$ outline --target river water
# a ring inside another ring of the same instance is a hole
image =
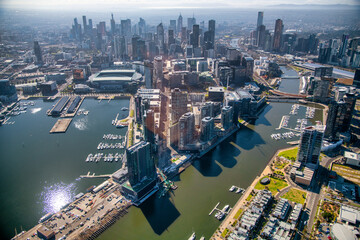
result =
[[[116,100],[109,102],[86,99],[81,108],[91,111],[88,116],[76,116],[65,134],[48,134],[57,119],[46,116],[46,110],[52,107],[53,103],[36,100],[36,105],[29,108],[27,112],[11,119],[15,124],[0,127],[0,159],[2,166],[0,170],[0,212],[1,236],[8,238],[13,237],[15,226],[19,232],[21,227],[28,229],[35,225],[38,219],[49,211],[55,211],[71,200],[80,192],[84,192],[89,186],[98,184],[101,180],[79,179],[79,176],[88,172],[99,174],[111,173],[120,167],[120,163],[85,163],[87,154],[96,152],[96,148],[104,133],[125,134],[126,129],[117,129],[110,124],[118,112],[121,118],[129,113],[119,110],[124,106],[128,107],[128,100]],[[269,135],[286,130],[276,131],[282,116],[289,113],[292,104],[282,103],[271,103],[263,110],[255,124],[244,127],[202,158],[196,161],[180,175],[174,179],[179,189],[160,199],[156,194],[139,207],[131,207],[128,214],[101,235],[98,239],[187,239],[194,230],[198,236],[204,235],[208,239],[219,225],[219,221],[208,215],[212,208],[220,201],[220,208],[227,204],[233,206],[240,196],[227,190],[232,185],[247,188],[256,176],[260,174],[274,153],[280,148],[287,147],[286,140],[273,141]],[[298,91],[299,79],[288,81],[283,80],[280,87],[294,92]],[[292,69],[283,69],[284,75],[297,74]],[[305,108],[300,108],[298,117],[305,115]],[[315,119],[321,119],[321,111],[316,111]]]

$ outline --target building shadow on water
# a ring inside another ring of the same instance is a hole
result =
[[[256,121],[251,123],[252,124],[256,125],[256,126],[260,125],[271,126],[272,124],[267,120],[265,116],[273,107],[271,105],[267,105],[264,109],[260,114],[258,119]]]
[[[215,177],[221,175],[222,169],[219,164],[221,164],[223,167],[230,168],[234,167],[237,163],[236,157],[241,153],[240,149],[233,145],[232,142],[234,142],[236,138],[235,133],[226,140],[220,144],[214,149],[205,155],[199,160],[194,162],[193,165],[203,176],[211,177]]]
[[[234,141],[235,144],[241,149],[241,148],[245,150],[250,150],[257,146],[261,145],[266,143],[262,137],[260,137],[262,136],[252,129],[251,129],[246,126],[242,126],[239,132],[235,135],[236,137]]]
[[[151,197],[140,206],[141,210],[154,232],[158,235],[160,235],[169,228],[170,225],[180,216],[180,212],[176,208],[170,200],[168,193],[163,197],[158,198],[159,194],[155,194]]]

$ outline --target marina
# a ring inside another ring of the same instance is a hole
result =
[[[111,154],[113,153],[105,154],[105,155],[102,153],[96,153],[94,154],[90,153],[85,160],[85,162],[93,162],[97,163],[101,161],[102,160],[105,162],[124,162],[125,158],[125,153],[119,153]]]
[[[220,203],[219,201],[214,208],[213,208],[209,214],[210,217],[213,213],[214,212],[216,212],[214,216],[216,219],[220,221],[220,220],[224,219],[224,218],[232,209],[229,205],[225,205],[222,209],[219,209],[218,207]]]

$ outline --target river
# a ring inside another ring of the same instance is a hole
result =
[[[109,102],[86,99],[81,108],[91,111],[88,116],[76,116],[65,134],[49,134],[49,130],[58,119],[46,116],[46,110],[55,104],[36,99],[36,105],[29,108],[27,113],[12,118],[15,124],[0,127],[0,159],[2,166],[0,170],[0,179],[2,183],[0,190],[1,237],[9,238],[13,236],[15,227],[28,229],[35,225],[38,219],[48,211],[55,211],[80,192],[84,192],[89,186],[97,184],[102,180],[79,179],[79,175],[89,172],[100,174],[111,173],[120,167],[115,163],[84,163],[88,153],[94,152],[104,133],[125,134],[126,129],[116,129],[110,124],[118,112],[121,117],[129,113],[120,111],[121,107],[128,106],[128,100],[116,100]],[[139,207],[131,207],[128,214],[117,222],[100,236],[99,239],[187,239],[194,230],[198,236],[204,235],[208,239],[219,225],[219,221],[208,215],[212,208],[220,201],[220,208],[227,204],[233,206],[240,196],[227,190],[232,185],[247,188],[255,177],[260,174],[274,153],[280,148],[287,147],[286,140],[275,141],[269,136],[273,133],[285,131],[275,131],[283,115],[288,114],[292,104],[280,103],[271,103],[263,111],[255,123],[244,127],[202,158],[196,161],[181,174],[174,179],[179,189],[160,199],[156,194]],[[281,82],[280,88],[297,91],[299,86],[293,80]],[[321,119],[321,111],[316,111],[315,119]],[[299,117],[305,115],[305,108],[300,108]],[[296,74],[291,68],[285,75]]]

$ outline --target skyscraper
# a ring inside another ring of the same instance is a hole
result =
[[[184,150],[185,149],[187,145],[192,143],[194,139],[195,119],[194,114],[191,112],[187,112],[180,117],[179,122],[179,144],[178,146],[180,150]]]
[[[208,27],[208,32],[207,30],[204,34],[204,42],[205,48],[206,50],[213,49],[214,49],[215,41],[215,20],[209,20]]]
[[[262,24],[263,26],[263,20],[264,12],[258,12],[257,24],[257,28],[259,28]]]
[[[175,43],[174,30],[170,29],[168,31],[168,43],[169,47],[170,45]]]
[[[348,131],[352,117],[353,112],[355,107],[356,99],[355,95],[352,93],[348,93],[341,97],[330,103],[324,136],[325,137],[331,140],[339,140],[339,133]],[[341,92],[339,89],[337,93]]]
[[[173,30],[175,33],[177,30],[176,20],[170,20],[169,31],[170,29]]]
[[[34,41],[34,52],[36,59],[36,63],[41,64],[43,62],[42,57],[41,49],[39,44],[38,41]]]
[[[114,35],[115,35],[116,28],[115,21],[113,15],[114,14],[111,14],[111,18],[110,22],[111,28],[111,34]]]
[[[143,119],[144,127],[143,125],[144,131],[144,137],[145,141],[152,143],[150,144],[155,144],[155,126],[154,111],[150,109],[146,111],[144,115],[144,121]]]
[[[160,49],[163,49],[164,47],[164,38],[165,40],[164,32],[164,28],[162,23],[160,23],[157,27],[157,33],[158,43],[160,47]]]
[[[181,90],[177,88],[171,90],[171,114],[172,124],[176,123],[182,115],[186,113],[187,111],[187,92]]]
[[[83,22],[84,35],[85,33],[86,35],[88,31],[87,26],[86,16],[82,16]]]
[[[192,18],[188,18],[187,21],[187,27],[188,29],[192,29],[194,24],[196,24],[196,20],[193,16]]]
[[[155,165],[153,157],[151,155],[151,147],[149,142],[141,141],[126,149],[126,153],[128,169],[129,181],[131,185],[135,185],[141,182],[145,179],[154,179],[156,175]]]
[[[181,32],[181,41],[182,43],[187,41],[187,31],[186,27],[182,27]]]
[[[281,48],[282,37],[283,29],[283,23],[281,19],[277,19],[275,25],[274,39],[273,46],[273,50],[277,52],[279,52]]]
[[[347,35],[343,34],[342,38],[342,42],[340,47],[339,50],[338,57],[341,58],[345,56],[348,44],[349,39],[349,35]]]
[[[139,31],[139,35],[144,38],[144,37],[146,33],[146,23],[144,19],[142,18],[140,18],[140,20],[138,24]]]
[[[179,34],[182,30],[183,24],[183,19],[181,13],[180,14],[178,18],[177,27],[177,31]]]
[[[257,43],[258,47],[260,47],[264,48],[265,46],[266,30],[264,25],[260,25],[257,30]]]
[[[125,19],[127,20],[121,20],[121,34],[122,36],[131,37],[132,33],[131,28],[131,20],[129,19]]]
[[[154,79],[155,81],[159,80],[162,81],[163,79],[163,61],[162,56],[156,56],[154,59]]]
[[[92,19],[89,19],[88,22],[89,22],[88,26],[88,30],[91,35],[91,32],[93,28],[93,26]]]
[[[200,138],[201,141],[206,142],[212,139],[213,139],[214,135],[214,119],[211,117],[206,117],[201,120]]]
[[[324,126],[318,125],[317,126],[313,126],[307,127],[302,131],[300,141],[298,153],[297,157],[297,161],[307,164],[307,163],[311,163],[317,165],[318,165],[319,161],[320,152],[321,152],[322,143],[324,132]]]
[[[194,48],[200,47],[199,46],[199,25],[195,24],[194,23],[193,28],[191,41],[190,43],[193,47]]]
[[[226,130],[233,126],[233,108],[230,106],[224,106],[221,110],[221,121],[222,127]]]

